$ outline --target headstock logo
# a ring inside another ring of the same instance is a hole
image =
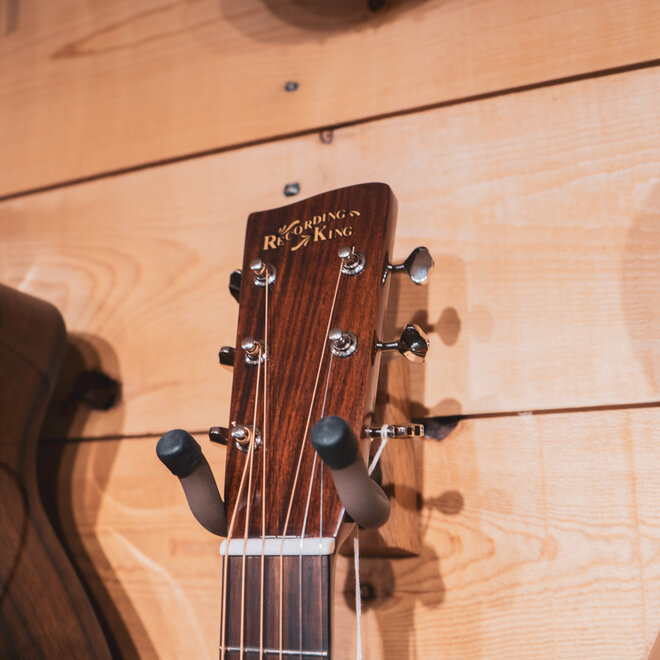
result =
[[[360,212],[355,210],[348,210],[341,209],[334,212],[325,212],[319,215],[315,215],[310,219],[303,220],[297,219],[286,225],[281,226],[278,230],[277,234],[264,236],[263,250],[275,249],[289,243],[291,251],[297,251],[312,242],[316,242],[351,236],[354,228],[350,225],[342,226],[329,226],[330,223],[360,216]]]

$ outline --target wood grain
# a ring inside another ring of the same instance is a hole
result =
[[[346,420],[358,438],[373,415],[381,356],[373,347],[373,337],[381,335],[391,278],[383,279],[391,253],[398,204],[388,185],[362,184],[327,192],[304,201],[251,215],[247,224],[236,348],[230,420],[267,429],[266,468],[272,477],[263,485],[264,447],[250,454],[230,444],[227,458],[225,496],[228,520],[235,520],[234,536],[240,536],[248,518],[248,536],[260,538],[263,532],[261,507],[252,505],[265,497],[265,533],[270,536],[303,535],[318,537],[320,527],[325,537],[336,538],[344,511],[327,468],[324,473],[308,440],[313,424],[322,417],[338,414]],[[269,287],[267,388],[264,392],[264,373],[253,365],[247,365],[240,344],[246,336],[265,342],[265,287],[256,286],[249,265],[257,257],[277,270],[276,281]],[[328,335],[332,327],[354,333],[357,345],[353,354],[344,358],[332,356]],[[345,274],[337,249],[352,246],[365,259],[362,271],[354,275]],[[312,228],[299,235],[285,231],[281,246],[265,249],[267,236],[278,236],[285,227],[303,228],[308,222]],[[247,474],[254,496],[249,498],[243,474]],[[264,421],[264,402],[269,413]]]
[[[360,531],[360,556],[394,557],[419,554],[421,546],[418,477],[416,466],[416,457],[420,450],[420,439],[399,439],[389,442],[378,463],[377,469],[380,474],[380,482],[390,499],[391,510],[389,520],[379,529],[364,529]],[[392,359],[384,360],[380,368],[379,390],[374,417],[376,423],[407,424],[412,418],[409,399],[410,387],[408,363],[393,355]],[[350,543],[344,543],[343,551],[351,555],[354,549]],[[371,448],[371,455],[380,447],[376,441]]]
[[[106,627],[111,630],[121,657],[160,658],[196,657],[218,659],[220,608],[220,565],[217,538],[204,530],[192,517],[179,483],[156,458],[156,438],[135,440],[86,442],[69,444],[53,443],[40,448],[40,462],[49,468],[42,470],[41,488],[56,504],[56,514],[69,551],[74,558]],[[221,489],[223,481],[224,450],[199,437]]]
[[[516,416],[465,421],[444,441],[425,440],[417,464],[424,507],[421,514],[423,550],[419,558],[392,559],[361,558],[363,592],[372,598],[364,601],[363,629],[365,657],[403,660],[415,658],[585,658],[646,658],[657,635],[660,616],[660,496],[656,475],[660,454],[658,409]],[[41,449],[50,466],[59,454],[59,512],[64,533],[82,562],[90,585],[106,608],[113,602],[118,615],[113,624],[129,633],[140,657],[217,657],[220,565],[217,540],[198,526],[187,509],[181,488],[155,457],[155,439],[50,444]],[[355,638],[350,559],[339,558],[335,586],[335,651],[338,657],[353,657]],[[221,481],[224,450],[204,443],[208,459]]]
[[[490,92],[660,58],[656,35],[660,26],[660,6],[652,0],[534,0],[465,0],[459,3],[442,0],[391,0],[378,12],[368,12],[366,1],[345,0],[333,3],[286,0],[199,0],[191,2],[164,0],[125,0],[104,5],[76,0],[20,2],[9,0],[0,11],[0,195],[156,161]],[[300,85],[294,93],[283,89],[289,80]]]
[[[303,196],[364,180],[388,181],[400,201],[394,256],[400,259],[419,243],[429,245],[437,266],[429,286],[419,289],[399,278],[392,281],[389,324],[392,332],[412,318],[429,328],[432,345],[426,366],[411,372],[412,409],[417,415],[491,412],[656,401],[660,395],[660,358],[656,338],[660,330],[656,299],[660,284],[660,166],[660,141],[656,125],[660,86],[657,70],[652,69],[476,102],[336,131],[331,145],[308,136],[102,180],[0,203],[0,280],[52,301],[62,310],[78,353],[123,383],[123,404],[107,413],[90,412],[73,424],[71,434],[81,436],[156,433],[182,425],[197,431],[229,421],[230,376],[216,365],[218,347],[233,342],[238,308],[226,290],[229,272],[238,266],[247,214],[255,209],[279,206],[283,182],[300,180]]]
[[[227,563],[228,580],[227,587],[227,617],[225,643],[226,653],[222,655],[222,643],[220,657],[226,660],[239,660],[258,656],[260,646],[263,640],[264,656],[277,655],[272,651],[280,648],[280,611],[282,625],[282,652],[289,651],[306,651],[305,660],[325,660],[331,652],[331,609],[334,598],[332,577],[336,560],[334,555],[299,557],[295,556],[282,557],[282,580],[280,580],[280,556],[262,557],[256,556],[247,557],[243,568],[243,556],[229,557]],[[247,654],[240,652],[241,648],[258,649]],[[264,597],[263,606],[260,598],[263,575]],[[280,591],[282,595],[282,609],[280,610]],[[241,627],[241,611],[245,612]],[[241,592],[245,583],[245,593]]]
[[[0,285],[0,444],[0,656],[6,658],[53,657],[110,659],[111,655],[102,630],[84,590],[55,535],[42,507],[37,480],[36,453],[41,424],[64,352],[66,332],[60,314],[49,304]]]

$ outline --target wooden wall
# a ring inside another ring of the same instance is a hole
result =
[[[660,414],[660,141],[659,4],[650,0],[388,0],[378,12],[352,1],[232,0],[84,2],[80,1],[10,0],[0,5],[0,281],[58,304],[70,330],[69,365],[45,430],[42,466],[53,517],[125,657],[217,657],[219,596],[217,542],[194,523],[178,485],[155,459],[155,439],[174,425],[201,433],[212,424],[227,424],[230,376],[217,366],[216,350],[234,337],[237,307],[226,291],[228,274],[239,264],[245,219],[250,211],[283,205],[285,183],[299,182],[302,197],[356,182],[383,180],[395,190],[400,206],[395,257],[425,243],[435,256],[436,270],[429,286],[420,290],[401,282],[394,288],[388,316],[392,329],[414,318],[429,327],[433,347],[426,365],[410,369],[413,414],[445,417],[447,438],[425,440],[419,454],[421,556],[407,560],[364,559],[361,567],[376,591],[363,616],[365,658],[646,658],[660,629]],[[122,383],[122,403],[108,412],[92,411],[71,404],[70,389],[79,366],[100,369]],[[337,657],[352,657],[355,640],[349,561],[341,558],[336,584]],[[206,448],[216,475],[222,476],[224,452]]]

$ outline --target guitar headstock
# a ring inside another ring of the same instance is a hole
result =
[[[250,214],[247,225],[240,291],[240,304],[235,353],[225,485],[225,499],[231,528],[242,537],[248,515],[248,536],[336,537],[344,511],[331,479],[310,442],[310,429],[320,418],[330,415],[342,416],[360,439],[373,411],[379,361],[376,343],[380,337],[390,280],[388,276],[397,207],[395,198],[387,184],[369,183],[332,191],[277,209]]]

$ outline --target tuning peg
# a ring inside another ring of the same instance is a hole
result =
[[[239,301],[242,275],[242,271],[240,269],[236,269],[230,274],[229,283],[229,289],[230,293],[234,298],[238,303]]]
[[[214,426],[209,429],[209,438],[212,442],[226,446],[228,444],[229,436],[229,430],[224,427]]]
[[[365,435],[370,438],[383,438],[384,434],[387,438],[404,439],[423,437],[425,433],[424,426],[420,424],[409,423],[405,425],[386,425],[377,428],[373,427],[369,427],[365,428]]]
[[[419,363],[424,362],[430,343],[427,336],[423,330],[416,324],[408,324],[404,329],[400,336],[399,340],[391,342],[377,342],[375,346],[376,350],[382,351],[391,350],[397,350],[405,357],[412,362]]]
[[[235,350],[234,347],[228,346],[223,346],[219,351],[219,360],[220,364],[224,366],[233,367],[234,365]]]
[[[418,285],[423,285],[427,283],[429,274],[434,266],[434,261],[426,247],[421,246],[414,249],[402,264],[392,265],[388,265],[388,270],[393,273],[406,272],[414,283]]]

